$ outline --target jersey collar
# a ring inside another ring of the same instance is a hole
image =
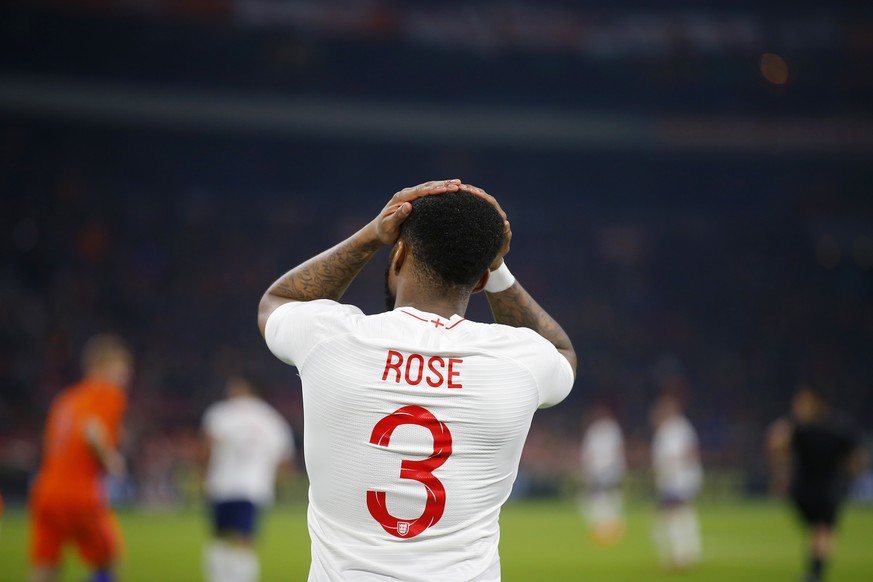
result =
[[[455,313],[449,320],[439,315],[419,310],[413,307],[407,306],[402,306],[394,309],[393,313],[397,313],[404,317],[412,318],[419,321],[423,324],[431,325],[435,328],[440,329],[449,330],[454,328],[465,320],[465,318]]]

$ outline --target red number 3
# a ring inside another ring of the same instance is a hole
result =
[[[387,447],[393,432],[398,426],[410,424],[423,427],[429,430],[433,437],[433,454],[423,460],[403,460],[401,464],[400,478],[418,481],[425,486],[427,497],[423,513],[415,520],[404,520],[396,518],[388,512],[386,504],[386,492],[367,490],[367,506],[372,516],[389,534],[402,538],[413,538],[439,521],[443,514],[446,502],[446,493],[443,484],[432,472],[444,464],[452,452],[452,438],[448,427],[427,410],[418,406],[405,406],[380,420],[375,426],[371,434],[370,443],[380,446]]]

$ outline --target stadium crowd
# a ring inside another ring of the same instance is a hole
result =
[[[576,472],[583,416],[596,401],[609,403],[626,433],[630,467],[646,467],[647,408],[664,389],[687,399],[687,413],[700,434],[704,465],[739,471],[749,490],[763,491],[763,432],[800,381],[821,386],[864,427],[873,415],[873,201],[867,192],[872,173],[862,150],[831,153],[708,151],[590,148],[579,150],[507,144],[485,149],[459,139],[430,145],[311,136],[143,126],[17,115],[12,111],[0,127],[0,387],[0,476],[20,497],[38,456],[38,436],[51,396],[77,376],[77,352],[94,331],[117,331],[130,342],[137,359],[126,447],[141,499],[151,502],[179,499],[178,483],[196,458],[197,423],[230,374],[249,373],[300,435],[302,416],[299,380],[264,349],[253,321],[257,300],[275,274],[339,239],[377,209],[386,194],[451,170],[499,195],[510,215],[519,244],[512,268],[564,325],[581,356],[576,388],[564,406],[537,415],[521,465],[527,480],[550,479]],[[765,88],[757,74],[742,76],[753,49],[670,53],[661,65],[641,66],[641,52],[604,60],[561,47],[531,54],[527,42],[492,53],[438,48],[402,33],[328,35],[317,26],[290,37],[246,28],[59,13],[17,7],[5,23],[1,61],[7,72],[193,91],[240,90],[271,95],[410,101],[561,109],[623,107],[643,116],[683,110],[718,120],[727,114],[863,114],[870,106],[860,95],[871,53],[863,42],[840,43],[845,30],[838,16],[817,37],[807,76],[789,91]],[[371,312],[381,309],[382,266],[374,263],[350,289],[349,298]],[[478,91],[433,91],[432,79],[417,71],[422,60],[465,83],[488,78]],[[519,71],[556,89],[548,94],[535,85],[518,87]],[[325,230],[324,213],[346,217],[343,228]],[[375,83],[363,62],[380,62],[385,79]],[[488,320],[485,302],[476,302],[470,316]],[[674,56],[686,65],[665,76]],[[54,46],[66,46],[69,58],[58,59]],[[852,23],[860,31],[870,19]],[[845,56],[849,65],[831,66]]]
[[[136,147],[120,146],[115,135],[62,138],[20,126],[3,133],[5,178],[25,196],[4,200],[3,294],[2,462],[21,456],[17,442],[35,443],[45,408],[53,395],[75,375],[77,346],[91,333],[104,329],[121,330],[135,348],[139,368],[131,399],[130,432],[135,471],[151,475],[184,454],[187,430],[194,426],[226,376],[241,370],[254,371],[267,395],[300,431],[300,396],[296,378],[271,362],[252,323],[253,304],[271,273],[341,234],[319,230],[320,200],[328,193],[347,192],[329,212],[353,215],[366,210],[370,196],[337,184],[318,188],[318,174],[329,169],[311,167],[298,178],[286,167],[271,185],[245,183],[256,176],[244,167],[218,169],[234,154],[201,141],[177,146],[162,138]],[[786,192],[763,193],[764,203],[745,193],[745,205],[758,205],[753,219],[695,200],[663,207],[658,201],[637,196],[634,206],[622,208],[633,192],[621,192],[610,202],[578,194],[571,182],[551,186],[568,212],[537,218],[526,188],[496,182],[494,190],[504,189],[519,237],[536,243],[519,248],[516,267],[554,310],[563,313],[582,357],[577,387],[566,406],[544,413],[535,424],[523,465],[534,474],[572,471],[584,410],[599,399],[612,404],[628,434],[630,451],[649,438],[645,411],[656,394],[665,388],[687,397],[709,463],[752,471],[760,469],[761,428],[780,411],[795,383],[806,380],[827,387],[858,421],[869,418],[873,313],[870,300],[873,258],[869,235],[847,216],[811,220],[785,202]],[[380,309],[381,268],[371,268],[350,292],[373,311]],[[276,152],[267,144],[247,154],[260,165],[278,167],[294,152]],[[184,160],[193,174],[182,176],[178,168],[189,146],[206,154]],[[804,203],[812,207],[826,203],[833,191],[826,189],[819,199],[810,191]],[[372,152],[365,163],[379,164],[379,158],[401,152]],[[238,170],[245,175],[236,186],[227,182]],[[12,164],[39,172],[8,172]],[[483,304],[476,316],[488,317]]]

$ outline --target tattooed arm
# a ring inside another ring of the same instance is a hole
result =
[[[517,281],[510,288],[498,293],[485,293],[496,322],[516,327],[526,327],[535,331],[554,345],[561,354],[569,361],[575,376],[577,361],[576,355],[569,337],[561,327],[530,295]]]
[[[399,235],[400,224],[409,216],[412,209],[410,202],[421,197],[459,190],[460,180],[446,180],[429,182],[397,192],[374,220],[346,240],[299,265],[281,277],[270,286],[260,301],[258,315],[258,325],[263,336],[267,320],[275,309],[288,302],[322,299],[339,300],[359,272],[383,245],[394,245]]]
[[[530,295],[516,280],[510,288],[498,293],[485,292],[496,322],[516,327],[526,327],[535,331],[554,345],[557,349],[569,362],[575,377],[577,362],[577,357],[569,337],[561,327]],[[503,263],[505,255],[509,252],[512,235],[510,224],[505,213],[500,206],[496,199],[481,189],[468,184],[462,184],[460,188],[488,201],[495,206],[504,220],[504,245],[490,266],[490,272],[498,269]]]

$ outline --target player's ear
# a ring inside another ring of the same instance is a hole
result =
[[[395,244],[391,259],[390,268],[396,276],[399,273],[407,257],[408,248],[402,240],[398,240]]]
[[[490,271],[486,269],[485,273],[482,276],[473,288],[472,291],[473,294],[480,292],[484,289],[489,279],[490,275]]]

